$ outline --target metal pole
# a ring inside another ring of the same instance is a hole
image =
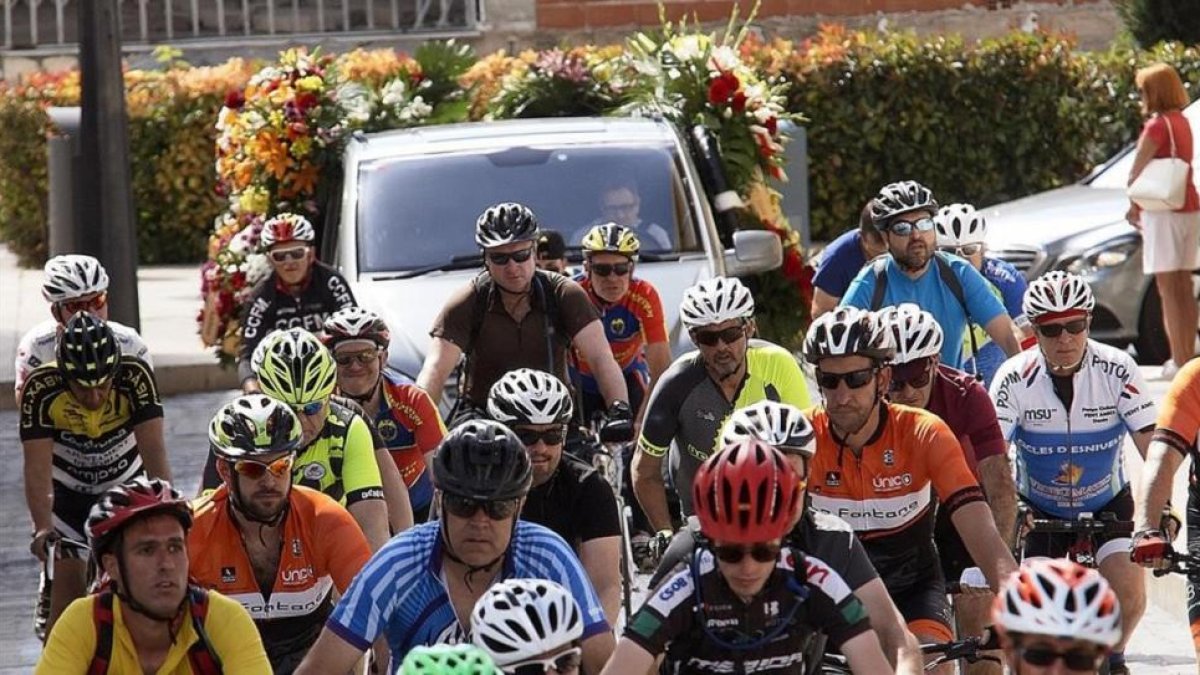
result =
[[[81,143],[82,165],[80,214],[90,225],[84,231],[83,252],[98,256],[110,276],[109,304],[111,317],[137,330],[140,326],[137,281],[137,248],[135,214],[131,186],[128,128],[122,72],[118,0],[91,0],[80,3],[80,58],[82,82],[82,104]]]

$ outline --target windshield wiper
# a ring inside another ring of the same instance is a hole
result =
[[[478,267],[482,266],[482,256],[477,254],[455,256],[448,262],[439,263],[416,268],[389,275],[373,277],[374,280],[382,281],[387,280],[398,280],[415,278],[433,272],[458,270]]]

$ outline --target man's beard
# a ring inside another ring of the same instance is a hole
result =
[[[929,262],[933,255],[930,247],[926,246],[922,250],[916,251],[910,251],[908,246],[906,246],[903,253],[893,253],[893,257],[902,270],[915,272],[924,269]]]

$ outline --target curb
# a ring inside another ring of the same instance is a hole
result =
[[[154,369],[160,396],[164,397],[179,394],[218,391],[240,388],[236,369],[224,367],[217,363],[191,363],[193,364],[159,365]],[[0,381],[0,411],[16,410],[14,390],[14,381]]]

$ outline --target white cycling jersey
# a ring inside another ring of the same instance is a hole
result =
[[[1144,379],[1132,357],[1125,352],[1089,339],[1082,364],[1073,377],[1073,398],[1070,412],[1056,392],[1043,353],[1038,349],[1029,350],[1008,359],[997,372],[990,391],[1002,431],[1009,442],[1019,494],[1034,507],[1056,517],[1073,519],[1083,512],[1096,512],[1128,485],[1121,448],[1126,433],[1154,427],[1157,411]]]
[[[35,326],[24,335],[19,343],[15,363],[15,391],[19,393],[30,373],[38,366],[56,360],[56,347],[59,325],[55,320],[49,319]],[[122,355],[135,356],[153,368],[153,364],[146,344],[139,334],[131,328],[115,321],[107,321],[108,325],[112,328]]]

